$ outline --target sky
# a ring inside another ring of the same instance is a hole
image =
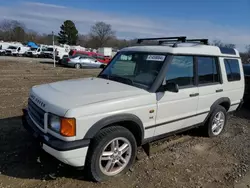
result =
[[[86,34],[90,31],[90,27],[97,21],[103,21],[112,25],[112,28],[116,31],[116,35],[120,38],[131,39],[142,37],[158,37],[177,36],[184,35],[190,38],[207,38],[211,40],[219,39],[226,43],[234,43],[240,51],[244,51],[246,45],[250,44],[250,0],[26,0],[13,0],[9,1],[5,0],[0,0],[0,19],[11,19],[21,21],[30,29],[43,33],[58,32],[61,24],[67,19],[74,21],[80,34]]]

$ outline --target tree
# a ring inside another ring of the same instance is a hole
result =
[[[23,42],[25,41],[26,33],[26,28],[24,24],[15,20],[3,20],[0,22],[1,38],[2,39],[6,41],[16,41]]]
[[[222,41],[218,40],[214,40],[212,43],[212,45],[220,47],[233,48],[237,47],[236,46],[235,44],[229,43],[223,43]]]
[[[103,22],[97,22],[96,24],[91,27],[90,36],[90,42],[91,40],[94,45],[92,46],[96,48],[100,47],[104,47],[104,45],[106,45],[108,41],[115,37],[115,33],[112,29],[111,25]]]
[[[76,45],[78,38],[78,30],[76,28],[75,24],[71,20],[67,20],[60,26],[61,30],[58,34],[58,38],[57,38],[59,43],[64,44],[72,45]]]

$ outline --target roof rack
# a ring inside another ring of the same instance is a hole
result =
[[[206,45],[208,45],[208,39],[186,39],[186,42],[198,42],[202,43]]]
[[[137,39],[137,43],[139,44],[143,42],[144,41],[151,41],[149,40],[154,41],[163,40],[176,39],[178,41],[185,42],[186,38],[186,36],[180,36],[176,37],[169,37],[155,38],[143,38]]]
[[[171,44],[179,42],[185,42],[186,39],[182,38],[180,38],[176,40],[162,40],[158,41],[159,46],[160,45],[164,43]]]

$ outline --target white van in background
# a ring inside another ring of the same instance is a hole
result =
[[[60,63],[62,61],[63,57],[68,56],[70,51],[70,46],[66,45],[61,45],[63,46],[55,46],[56,56],[55,58],[57,62],[58,61]]]
[[[11,44],[12,43],[4,42],[0,42],[0,53],[1,55],[5,55],[5,51]]]
[[[30,47],[24,46],[21,46],[17,47],[18,48],[14,51],[12,51],[12,55],[15,56],[24,56],[29,49],[30,51]]]

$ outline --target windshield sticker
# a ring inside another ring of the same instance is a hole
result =
[[[164,55],[148,55],[146,60],[149,61],[164,61],[165,57]]]

